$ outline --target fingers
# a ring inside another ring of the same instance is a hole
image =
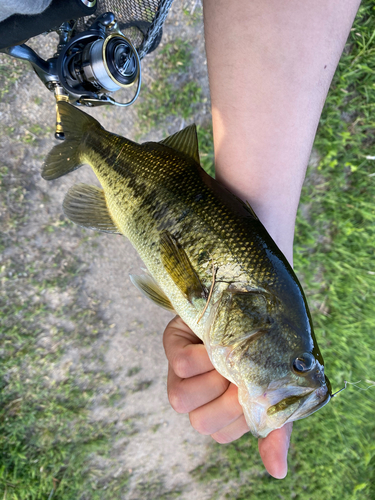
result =
[[[168,394],[171,405],[178,413],[189,413],[191,424],[201,434],[210,435],[219,443],[229,443],[239,438],[249,430],[240,404],[238,400],[238,389],[215,370],[202,343],[184,322],[177,316],[169,324],[164,334],[164,347],[169,362],[168,381]],[[269,474],[276,478],[284,478],[287,473],[287,456],[292,428],[292,423],[271,432],[265,439],[259,439],[258,445],[260,455]]]
[[[229,381],[220,375],[214,368],[209,358],[206,350],[204,346],[200,341],[181,319],[177,317],[169,323],[164,334],[164,347],[169,362],[168,381],[168,396],[172,407],[179,413],[189,413],[203,406],[221,396],[227,389],[229,385]]]
[[[229,384],[229,382],[219,374],[216,370],[212,370],[206,373],[185,379],[178,377],[170,366],[168,373],[168,395],[171,406],[179,413],[189,413],[198,408],[219,397],[225,391]]]
[[[282,479],[286,476],[288,468],[287,465],[287,457],[290,440],[292,429],[292,423],[287,423],[282,428],[272,431],[265,439],[259,439],[258,444],[259,452],[265,467],[269,473],[269,474],[278,479]]]
[[[242,414],[239,418],[230,424],[219,431],[212,434],[211,433],[211,437],[216,441],[221,444],[227,444],[241,437],[250,430],[246,422],[245,416]]]
[[[163,342],[166,355],[172,369],[177,376],[181,378],[189,378],[215,369],[214,368],[208,356],[206,349],[200,340],[180,318],[176,316],[168,325],[164,333]]]
[[[242,408],[238,400],[238,390],[235,385],[228,382],[229,388],[214,400],[207,404],[196,409],[190,413],[190,421],[193,427],[202,434],[209,435],[217,433],[237,420],[243,413]],[[228,428],[226,435],[226,442],[229,439]]]
[[[164,346],[169,363],[168,378],[168,396],[172,407],[179,413],[189,413],[192,425],[200,434],[211,435],[219,442],[229,442],[243,435],[248,429],[244,418],[240,418],[243,414],[242,409],[238,401],[238,389],[214,369],[208,357],[205,347],[197,338],[180,318],[175,318],[168,326],[164,335]]]

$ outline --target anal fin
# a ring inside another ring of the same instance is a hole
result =
[[[66,195],[63,204],[63,209],[65,214],[70,220],[79,225],[87,228],[110,233],[121,233],[113,221],[107,207],[104,191],[97,187],[84,184],[77,184],[70,189]]]
[[[173,307],[169,299],[161,289],[154,279],[150,275],[146,274],[144,275],[129,275],[131,281],[144,295],[155,303],[159,306],[170,311],[175,312]]]

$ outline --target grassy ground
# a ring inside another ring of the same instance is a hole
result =
[[[318,340],[325,359],[326,371],[335,391],[344,386],[344,379],[353,382],[361,380],[360,387],[365,388],[375,380],[375,270],[374,259],[375,237],[375,26],[375,9],[372,1],[363,1],[326,103],[315,142],[315,148],[319,156],[318,163],[310,167],[303,192],[296,230],[295,269],[303,279],[311,307]],[[287,478],[280,482],[269,477],[265,472],[258,457],[256,442],[249,435],[226,447],[213,446],[206,464],[195,472],[204,481],[215,481],[218,498],[227,492],[227,498],[239,500],[253,498],[258,500],[283,499],[308,500],[329,499],[375,499],[375,388],[364,392],[349,385],[347,390],[312,417],[295,423],[289,458],[290,471]]]
[[[108,332],[115,325],[106,323],[98,313],[101,305],[85,288],[89,258],[97,253],[95,232],[88,235],[63,218],[60,207],[54,211],[48,187],[40,186],[40,166],[51,143],[52,129],[45,125],[43,115],[52,114],[48,106],[30,113],[31,121],[16,107],[15,97],[19,88],[26,89],[38,107],[43,101],[44,88],[37,97],[26,85],[33,77],[29,65],[0,55],[0,102],[5,116],[9,106],[15,119],[1,122],[2,152],[0,166],[0,424],[0,500],[74,499],[85,500],[116,498],[171,499],[181,495],[180,487],[167,487],[165,478],[156,472],[134,480],[136,470],[125,467],[119,455],[137,436],[140,426],[135,409],[133,417],[108,420],[105,413],[96,411],[93,419],[92,409],[112,408],[114,415],[119,400],[124,404],[123,395],[146,390],[151,383],[136,376],[141,367],[129,369],[127,375],[134,383],[120,389],[113,380],[119,374],[109,371],[104,361],[107,350]],[[193,101],[202,102],[201,87],[184,76],[192,59],[186,43],[179,41],[167,45],[155,60],[165,77],[177,89],[182,89],[183,105],[179,116],[187,118]],[[154,108],[153,123],[147,115],[143,122],[160,127],[161,116],[155,98],[161,90],[143,88],[150,109]],[[209,130],[201,128],[203,137],[209,147]],[[160,110],[167,120],[171,107]],[[85,259],[77,257],[79,247]],[[158,417],[163,422],[164,414]]]
[[[92,344],[101,342],[100,332],[107,327],[97,314],[94,302],[89,302],[82,297],[81,288],[86,266],[74,254],[58,244],[66,235],[66,222],[52,221],[46,224],[42,233],[25,235],[25,228],[32,223],[32,204],[28,203],[27,172],[11,171],[5,166],[0,167],[0,198],[3,209],[7,200],[7,210],[2,210],[1,226],[1,249],[5,250],[2,256],[0,274],[1,289],[0,298],[0,499],[45,499],[54,497],[55,490],[59,490],[59,498],[94,499],[112,498],[116,490],[126,484],[127,475],[114,478],[103,473],[102,466],[107,460],[112,436],[120,432],[125,436],[132,433],[129,421],[122,430],[117,430],[99,421],[89,421],[87,417],[87,404],[92,403],[93,389],[108,387],[108,376],[102,368],[102,360],[93,354]],[[84,245],[77,232],[73,230],[71,242]],[[73,363],[78,346],[80,350],[81,363]],[[55,296],[65,296],[64,302],[55,303]]]
[[[181,120],[180,127],[187,125],[194,121],[194,115],[206,100],[203,95],[200,85],[192,79],[191,74],[192,64],[194,63],[191,44],[181,39],[177,39],[172,43],[165,45],[156,56],[152,63],[154,79],[150,84],[145,85],[143,98],[138,108],[138,140],[153,127],[164,131],[164,135],[167,136],[167,126],[171,119],[177,117]],[[205,119],[197,128],[200,156],[202,167],[212,175],[214,175],[213,160],[213,141],[211,120]]]
[[[85,246],[81,233],[53,218],[45,224],[42,234],[26,237],[23,231],[32,220],[35,203],[26,165],[10,169],[5,158],[0,167],[1,249],[0,338],[0,496],[1,500],[30,499],[92,499],[119,498],[119,491],[126,491],[127,472],[117,475],[109,455],[114,434],[130,441],[134,428],[131,420],[112,427],[97,421],[89,422],[87,410],[95,389],[113,405],[117,394],[105,391],[110,385],[100,357],[90,346],[101,341],[101,331],[109,326],[97,315],[95,303],[86,303],[80,290],[86,269],[72,251],[58,244],[61,240]],[[352,382],[362,379],[362,388],[375,378],[374,296],[375,272],[373,265],[375,238],[374,224],[375,166],[374,127],[375,87],[375,11],[370,0],[365,0],[362,6],[328,98],[315,144],[320,161],[309,170],[297,222],[295,263],[297,272],[303,279],[312,311],[320,346],[334,390],[342,387],[345,379]],[[304,500],[337,499],[373,499],[375,495],[375,389],[364,392],[350,387],[316,415],[295,424],[290,453],[290,473],[284,481],[276,481],[265,473],[258,457],[256,442],[250,435],[226,447],[213,445],[204,464],[194,472],[194,477],[209,482],[220,498],[272,500],[276,498]],[[201,87],[187,76],[193,62],[189,45],[177,40],[155,56],[156,79],[143,89],[144,103],[139,110],[140,135],[177,117],[188,123],[193,112],[203,105]],[[14,84],[23,72],[23,66],[5,62],[0,68],[0,77],[6,82],[0,95],[6,103],[10,100]],[[212,173],[212,133],[209,125],[204,123],[198,127],[202,165]],[[180,491],[160,493],[159,477],[139,486],[139,498],[174,498]],[[28,151],[40,140],[41,130],[28,130],[20,139]],[[78,346],[84,359],[78,364],[69,364]],[[55,305],[54,296],[67,298]],[[12,134],[12,130],[1,130],[2,136]]]
[[[145,98],[138,108],[139,128],[141,133],[146,133],[152,128],[160,128],[165,130],[169,117],[177,117],[183,120],[190,118],[201,101],[201,90],[199,85],[194,81],[189,78],[189,70],[192,63],[192,59],[191,55],[192,49],[189,43],[178,38],[174,43],[167,44],[161,49],[152,62],[154,73],[154,77],[152,82],[144,88]]]
[[[140,430],[139,420],[121,418],[108,425],[105,412],[95,412],[95,419],[90,418],[92,408],[117,408],[118,400],[124,404],[123,396],[113,379],[119,374],[107,371],[104,359],[108,347],[104,341],[114,324],[107,324],[98,313],[101,305],[85,288],[88,264],[77,257],[77,248],[87,259],[96,254],[95,232],[88,236],[61,216],[61,208],[54,212],[48,188],[40,185],[40,166],[51,143],[52,129],[45,126],[43,114],[52,116],[48,105],[25,116],[25,110],[16,109],[15,96],[20,88],[39,106],[43,101],[44,89],[37,95],[26,86],[34,81],[29,64],[0,55],[0,103],[5,117],[10,107],[14,119],[0,122],[1,149],[0,176],[0,423],[0,500],[72,499],[89,500],[111,498],[171,499],[181,495],[180,487],[165,486],[165,478],[156,472],[134,480],[136,470],[125,467],[119,456]],[[155,81],[163,74],[166,91],[172,84],[174,91],[181,90],[182,99],[177,110],[169,105],[159,109],[158,104],[166,100],[160,85],[144,88],[146,116],[138,122],[147,124],[146,132],[153,126],[160,128],[163,115],[167,123],[169,114],[180,124],[203,100],[200,86],[185,75],[193,57],[185,42],[179,40],[160,49],[155,60]],[[147,390],[152,381],[144,381],[120,389],[128,394]],[[200,133],[209,148],[209,131],[200,127]],[[140,368],[128,370],[127,376],[134,381]],[[159,415],[161,422],[166,415]]]
[[[43,140],[50,144],[52,129],[42,125],[32,125],[23,118],[10,127],[0,122],[0,130],[2,153],[0,163],[0,429],[0,499],[5,500],[30,500],[58,498],[63,499],[94,499],[113,498],[119,488],[123,488],[128,479],[128,473],[114,474],[110,455],[112,438],[117,436],[126,441],[133,431],[132,422],[123,422],[124,426],[109,426],[99,419],[95,421],[88,418],[88,408],[101,390],[103,398],[111,398],[109,377],[103,366],[102,354],[106,351],[100,334],[109,326],[98,316],[96,300],[82,294],[82,285],[88,266],[78,258],[75,248],[86,245],[88,253],[93,251],[93,243],[88,244],[79,231],[61,218],[47,215],[49,196],[38,187],[39,172],[33,171],[33,163],[40,164],[44,156],[40,157]],[[5,118],[7,106],[13,107],[17,83],[21,87],[30,77],[31,70],[27,64],[1,56],[0,77],[4,79],[0,98]]]

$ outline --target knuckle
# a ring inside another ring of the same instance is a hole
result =
[[[219,431],[211,435],[211,436],[217,443],[222,444],[227,444],[233,441],[233,438],[224,432]]]
[[[188,411],[186,404],[184,392],[182,391],[180,387],[176,387],[178,388],[169,389],[168,393],[168,397],[171,407],[178,413],[187,413]]]
[[[175,356],[172,366],[175,373],[178,377],[183,378],[189,378],[191,371],[191,359],[187,352],[183,352]]]
[[[213,430],[210,431],[208,422],[206,422],[202,415],[198,415],[194,412],[192,412],[189,416],[192,427],[199,433],[203,435],[210,435],[212,431]]]
[[[176,318],[175,318],[171,320],[165,329],[163,335],[163,345],[165,350],[167,351],[167,348],[170,344],[172,340],[173,334],[174,325],[176,321]]]

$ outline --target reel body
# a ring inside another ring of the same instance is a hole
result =
[[[136,50],[130,41],[119,31],[113,13],[105,13],[87,30],[71,38],[69,42],[63,45],[56,62],[56,69],[60,83],[72,100],[79,101],[82,105],[94,100],[106,100],[104,95],[132,85],[137,78],[140,86],[140,61]]]
[[[163,24],[173,0],[66,0],[68,9],[61,9],[61,0],[52,0],[50,7],[42,14],[29,17],[30,23],[22,16],[15,15],[2,22],[5,30],[8,26],[12,33],[0,46],[0,51],[16,58],[28,61],[47,88],[55,94],[56,102],[63,100],[76,105],[96,106],[105,105],[128,106],[135,102],[139,94],[141,83],[141,59],[156,48],[161,38]],[[21,40],[24,32],[34,37],[48,27],[60,35],[56,55],[45,61]],[[109,94],[137,83],[134,95],[130,101],[123,103],[118,102]],[[63,140],[64,136],[56,105],[57,116],[55,137]],[[110,12],[111,6],[117,14],[122,29],[132,34],[127,37],[120,29],[114,14]],[[77,16],[69,19],[68,11]],[[22,29],[16,29],[22,21]],[[130,38],[138,41],[134,45]],[[99,15],[95,18],[95,10]],[[13,45],[7,46],[11,40]],[[61,23],[56,24],[59,18]]]

